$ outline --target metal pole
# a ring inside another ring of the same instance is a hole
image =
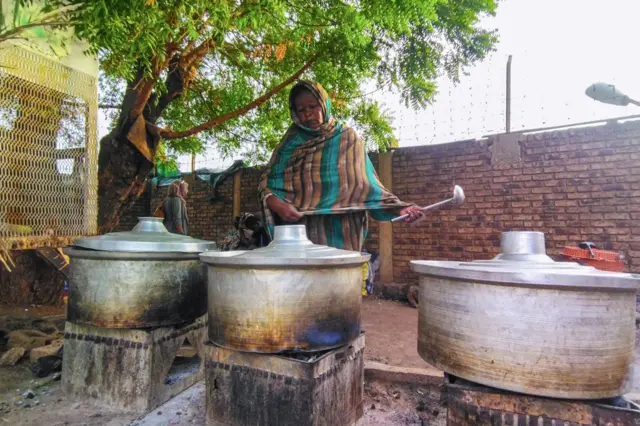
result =
[[[637,106],[640,106],[640,102],[637,101],[632,99],[629,99],[629,103]]]
[[[512,55],[509,55],[508,58],[506,72],[506,133],[510,133],[511,121],[511,71]]]

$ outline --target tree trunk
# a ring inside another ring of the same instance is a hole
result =
[[[153,166],[126,138],[126,132],[118,131],[105,136],[100,142],[100,147],[98,193],[98,220],[100,233],[110,232],[118,225],[120,215],[125,211],[135,202],[145,189],[145,181]]]
[[[134,122],[136,117],[130,117],[131,108],[135,104],[140,94],[138,88],[138,79],[128,85],[118,119],[115,128],[100,141],[100,152],[98,162],[99,169],[98,176],[98,215],[99,233],[111,232],[118,225],[120,216],[133,204],[144,191],[146,179],[153,167],[153,163],[145,158],[136,147],[128,140],[127,136]],[[155,152],[158,144],[153,142],[154,136],[147,133],[147,144],[151,152]],[[143,116],[149,115],[147,110]]]

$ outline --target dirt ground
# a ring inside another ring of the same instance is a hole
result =
[[[31,408],[12,407],[10,413],[3,413],[3,402],[0,402],[0,424],[32,426],[41,426],[45,424],[49,426],[77,425],[96,426],[174,426],[205,425],[205,383],[202,381],[146,415],[141,417],[103,407],[97,407],[68,400],[60,391],[59,382],[32,387],[37,396],[30,402]],[[365,383],[364,415],[357,426],[422,426],[426,425],[441,426],[446,425],[446,411],[442,409],[439,402],[440,394],[438,387],[421,386],[374,381]],[[25,400],[20,396],[24,389],[4,395],[4,402]],[[32,401],[38,401],[37,405]]]
[[[363,305],[362,327],[365,332],[366,341],[365,356],[367,360],[374,361],[390,365],[414,368],[429,368],[430,366],[418,355],[417,348],[418,310],[406,304],[390,301],[365,298]]]
[[[53,426],[71,425],[140,426],[180,426],[205,424],[205,383],[201,382],[146,415],[141,417],[103,407],[97,407],[67,399],[60,390],[60,383],[49,379],[34,379],[28,367],[28,362],[22,361],[17,367],[0,367],[0,424],[34,426],[45,424]],[[364,301],[362,321],[366,336],[365,360],[396,366],[416,368],[430,368],[417,354],[417,310],[400,303],[368,298]],[[420,386],[373,381],[366,381],[365,386],[364,417],[358,422],[358,426],[387,426],[406,425],[417,426],[446,424],[446,410],[440,406],[440,389],[436,386]],[[11,308],[10,312],[0,307],[0,318],[9,315],[27,323],[35,317],[46,316],[59,326],[61,315],[57,310],[31,308],[27,311]],[[633,393],[640,393],[640,365],[636,362]],[[640,352],[640,329],[636,341],[636,360]],[[22,395],[28,390],[33,391],[34,397],[30,400]]]
[[[34,426],[49,425],[162,426],[205,425],[204,397],[205,383],[201,382],[146,415],[141,417],[105,407],[97,407],[67,399],[60,390],[60,382],[44,379],[33,379],[27,360],[14,367],[0,367],[0,424]],[[424,368],[429,366],[417,355],[417,310],[401,303],[366,298],[363,307],[363,328],[366,334],[365,360],[400,366]],[[442,425],[446,423],[446,411],[441,408],[439,403],[440,393],[438,387],[418,386],[373,381],[365,383],[364,416],[357,426]],[[12,317],[14,322],[27,324],[37,318],[47,317],[60,328],[63,311],[46,307],[17,308],[0,306],[0,317]],[[29,390],[35,395],[30,399],[23,396]]]

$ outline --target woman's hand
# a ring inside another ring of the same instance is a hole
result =
[[[267,200],[267,207],[279,216],[283,220],[286,222],[293,223],[297,222],[299,219],[303,217],[303,214],[298,211],[294,206],[281,200],[275,196],[270,196]]]
[[[417,221],[421,219],[425,216],[423,211],[422,211],[420,207],[416,206],[411,206],[406,208],[405,208],[400,211],[400,216],[404,215],[408,215],[408,216],[404,221],[408,223],[416,222]]]

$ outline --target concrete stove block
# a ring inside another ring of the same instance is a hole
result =
[[[190,324],[172,327],[163,327],[151,329],[108,329],[71,323],[67,322],[65,327],[62,384],[63,391],[71,398],[109,406],[138,413],[145,413],[157,407],[202,379],[204,374],[204,344],[207,328],[207,315]],[[187,339],[197,354],[189,358],[179,357],[185,352],[181,349]]]
[[[351,343],[336,349],[323,352],[314,358],[300,354],[292,356],[240,352],[211,344],[205,346],[205,369],[207,412],[207,424],[213,426],[264,426],[268,425],[289,426],[309,426],[314,425],[353,426],[363,414],[364,364],[363,357],[365,343],[364,334]]]

